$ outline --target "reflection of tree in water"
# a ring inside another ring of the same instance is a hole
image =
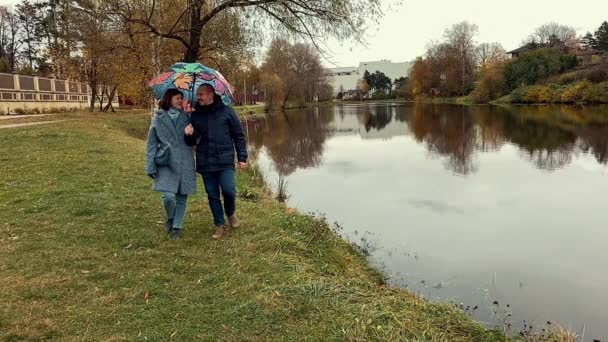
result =
[[[383,129],[390,124],[393,118],[393,112],[394,108],[389,106],[371,106],[364,111],[358,116],[359,121],[362,123],[365,128],[366,132],[368,132],[372,129],[379,131]]]
[[[447,106],[427,106],[420,104],[416,104],[413,115],[409,118],[409,126],[417,140],[425,143],[429,152],[435,155],[448,157],[446,167],[454,172],[465,175],[475,171],[477,168],[472,159],[476,144],[476,134],[475,123],[472,117],[465,107]]]
[[[389,106],[372,106],[350,107],[346,106],[328,107],[272,116],[249,125],[250,144],[255,151],[264,146],[282,174],[287,175],[299,168],[313,167],[320,163],[325,141],[334,129],[331,124],[336,116],[356,115],[358,121],[368,132],[385,130],[393,120],[401,122],[406,121],[416,140],[423,143],[431,155],[446,157],[446,168],[460,174],[468,174],[475,171],[474,151],[497,151],[508,141],[521,149],[523,157],[541,169],[554,170],[569,164],[577,151],[592,153],[599,163],[608,164],[608,124],[591,122],[575,123],[563,119],[566,115],[587,118],[588,112],[564,113],[559,108],[545,107],[513,107],[479,106],[470,107],[418,104],[397,109]]]
[[[279,174],[285,176],[291,174],[298,168],[306,168],[320,165],[324,144],[331,131],[328,126],[334,119],[332,108],[315,108],[304,111],[306,113],[281,113],[250,124],[250,143],[255,150],[265,146],[269,156],[273,161]]]
[[[488,106],[476,106],[471,108],[471,112],[479,129],[479,136],[476,145],[476,149],[485,152],[497,151],[504,145],[505,141],[503,123],[501,116],[496,114],[496,110]]]
[[[522,150],[524,156],[535,164],[538,168],[546,170],[554,170],[563,167],[571,162],[577,138],[576,134],[556,126],[552,126],[546,122],[535,120],[526,120],[514,115],[503,115],[505,137],[510,141],[518,145]]]
[[[581,146],[581,150],[584,152],[593,154],[596,159],[599,163],[606,164],[608,163],[608,125],[591,124],[580,130]]]

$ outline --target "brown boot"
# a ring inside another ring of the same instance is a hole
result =
[[[228,218],[230,226],[235,229],[240,227],[240,223],[238,219],[235,215],[233,215]]]
[[[212,239],[219,240],[223,239],[225,235],[226,231],[224,226],[216,226],[216,230],[213,236],[212,235]]]

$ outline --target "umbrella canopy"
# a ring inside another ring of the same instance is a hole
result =
[[[196,96],[196,92],[199,87],[204,84],[208,84],[214,88],[216,94],[220,96],[222,100],[226,105],[230,105],[234,103],[234,97],[232,91],[232,87],[220,72],[214,69],[199,63],[176,63],[170,67],[168,71],[157,76],[148,83],[152,89],[156,99],[161,99],[168,89],[179,89],[184,95],[184,108],[189,109],[195,106],[197,100]]]

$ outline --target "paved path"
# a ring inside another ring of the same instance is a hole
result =
[[[0,120],[19,119],[23,118],[38,117],[43,117],[51,115],[57,115],[55,114],[35,114],[31,115],[0,115]]]
[[[40,121],[36,122],[20,123],[14,124],[0,125],[0,129],[5,128],[12,128],[28,126],[39,125],[44,124],[57,123],[66,121],[68,120],[56,120],[54,121]]]

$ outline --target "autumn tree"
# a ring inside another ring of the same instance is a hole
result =
[[[20,31],[19,22],[17,16],[10,10],[6,7],[0,5],[0,60],[3,61],[4,67],[4,72],[11,72],[15,69],[21,44],[19,39]]]
[[[572,27],[554,22],[549,22],[551,23],[544,24],[537,28],[527,40],[527,43],[532,43],[536,44],[540,47],[561,49],[563,52],[568,53],[576,50],[579,45],[579,40],[575,29]]]
[[[23,55],[31,73],[34,71],[34,66],[41,61],[40,50],[41,40],[40,11],[43,5],[40,3],[31,4],[28,0],[25,0],[16,6],[16,14],[18,17],[20,26],[22,31],[21,42],[24,47]]]
[[[507,60],[506,51],[500,43],[483,43],[476,47],[476,52],[477,64],[480,70],[503,62]]]
[[[293,44],[286,40],[282,39],[276,39],[272,43],[264,59],[261,69],[268,79],[277,76],[281,79],[282,87],[280,92],[283,96],[282,100],[278,101],[284,108],[288,102],[303,103],[308,103],[317,101],[319,97],[319,92],[321,88],[328,84],[325,78],[325,70],[322,65],[320,56],[313,46],[301,43],[297,43]]]
[[[204,43],[202,39],[205,28],[223,14],[228,13],[236,15],[253,28],[266,27],[275,32],[283,32],[293,37],[305,38],[318,48],[322,46],[321,38],[331,36],[343,40],[351,38],[362,39],[366,22],[379,18],[382,14],[381,0],[344,0],[340,1],[328,0],[222,0],[215,1],[203,0],[179,0],[171,3],[182,12],[170,20],[166,20],[160,8],[162,1],[144,0],[137,2],[137,8],[130,0],[108,0],[107,10],[126,21],[139,25],[141,29],[160,37],[178,41],[182,46],[184,52],[182,61],[193,62],[201,58]]]
[[[475,51],[476,47],[475,38],[477,35],[479,30],[477,25],[465,21],[456,24],[445,31],[444,36],[450,46],[453,50],[460,62],[461,74],[459,75],[460,81],[462,85],[460,95],[466,95],[469,89],[475,80]]]
[[[409,80],[410,78],[409,86],[411,93],[414,97],[427,94],[430,90],[432,86],[433,78],[433,73],[431,70],[430,63],[426,60],[420,57],[419,57],[414,64],[410,72]]]

